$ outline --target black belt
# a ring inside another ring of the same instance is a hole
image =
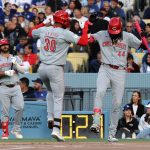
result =
[[[5,86],[11,88],[12,88],[16,85],[18,85],[18,83],[14,84],[8,84],[8,85],[0,83],[0,86],[4,85]]]

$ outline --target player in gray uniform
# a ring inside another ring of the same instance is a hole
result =
[[[108,31],[100,31],[96,33],[91,35],[90,41],[92,42],[95,40],[97,40],[100,46],[101,50],[102,60],[101,59],[102,64],[100,68],[98,73],[97,84],[97,88],[96,95],[94,103],[94,112],[93,123],[91,127],[91,131],[96,133],[99,132],[100,126],[100,116],[102,112],[102,100],[109,85],[111,86],[112,90],[112,94],[113,98],[112,102],[112,108],[110,124],[108,141],[114,142],[119,140],[115,138],[116,130],[117,125],[119,117],[119,113],[123,96],[124,92],[125,77],[126,67],[127,61],[128,47],[132,47],[138,49],[140,46],[142,42],[136,37],[133,34],[122,31],[122,23],[120,19],[121,18],[115,17],[110,20],[108,28]]]
[[[47,107],[49,115],[49,119],[53,122],[54,120],[54,124],[51,136],[59,141],[64,141],[64,139],[60,134],[60,125],[63,106],[64,86],[64,72],[63,67],[66,62],[66,58],[68,49],[70,45],[70,43],[76,43],[83,46],[88,44],[88,38],[87,33],[88,29],[88,25],[86,22],[84,27],[82,36],[80,37],[76,35],[67,29],[65,28],[68,28],[70,23],[69,16],[65,11],[61,10],[60,11],[56,11],[53,17],[55,22],[54,26],[45,27],[43,23],[43,26],[42,24],[32,30],[32,36],[35,37],[39,37],[41,41],[42,45],[41,44],[40,58],[41,62],[40,66],[38,70],[40,77],[46,86],[48,91],[47,98],[47,103],[48,103]]]
[[[14,124],[13,128],[11,132],[16,138],[20,139],[24,138],[23,137],[20,131],[21,131],[20,126],[20,122],[22,118],[23,113],[24,103],[23,97],[20,86],[19,85],[19,81],[18,72],[23,73],[24,73],[25,69],[25,67],[24,66],[20,66],[21,60],[20,61],[19,57],[14,57],[10,54],[9,53],[9,48],[10,48],[8,40],[4,39],[0,40],[0,97],[1,95],[0,101],[2,110],[1,113],[2,133],[2,139],[8,139],[9,135],[9,127],[8,129],[9,121],[9,109],[11,105],[14,108],[15,112],[14,120]],[[13,62],[13,66],[12,68],[12,64]]]

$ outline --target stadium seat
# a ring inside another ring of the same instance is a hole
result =
[[[150,19],[144,19],[142,20],[146,23],[144,24],[150,23]]]
[[[136,53],[136,49],[135,48],[131,48],[131,53]]]
[[[142,59],[145,54],[146,53],[132,53],[134,57],[137,57],[138,59],[138,65],[141,65],[142,63]]]
[[[86,61],[87,61],[89,57],[88,54],[89,53],[81,53],[73,52],[75,53],[70,53],[68,54],[68,58],[74,58],[74,57],[78,58],[82,58]]]
[[[74,58],[76,57],[70,58],[69,57],[66,59],[72,63],[74,72],[84,72],[84,62],[82,58]]]
[[[68,59],[73,59],[74,63],[75,62],[77,61],[82,62],[83,67],[83,71],[85,71],[85,73],[88,69],[88,61],[89,57],[88,53],[80,53],[77,52],[73,53],[69,53],[68,55]],[[79,60],[76,60],[77,59]],[[75,66],[75,68],[76,68],[76,67]]]

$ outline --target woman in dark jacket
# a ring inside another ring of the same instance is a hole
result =
[[[132,109],[131,110],[133,116],[139,120],[141,117],[145,112],[145,108],[143,104],[141,104],[141,93],[138,91],[133,91],[133,92],[130,104],[128,105],[130,105]]]
[[[126,104],[123,109],[123,117],[119,119],[117,129],[116,138],[120,139],[129,138],[136,138],[136,133],[138,129],[138,121],[132,114],[132,107],[128,104]]]

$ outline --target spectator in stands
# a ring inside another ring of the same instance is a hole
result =
[[[150,35],[150,23],[147,23],[145,29],[146,36]]]
[[[31,44],[26,44],[28,45],[25,45],[24,49],[25,53],[23,57],[24,62],[25,61],[28,61],[29,63],[32,67],[33,72],[36,72],[39,64],[37,63],[39,63],[39,59],[37,54],[32,52],[33,50],[33,48]]]
[[[42,23],[46,17],[44,12],[40,12],[39,11],[38,16],[40,20],[40,23]]]
[[[32,13],[37,17],[39,12],[38,8],[34,7],[32,9]]]
[[[83,16],[89,18],[90,15],[88,7],[82,7],[81,10],[81,14],[82,12]]]
[[[5,37],[5,31],[4,33],[5,28],[4,25],[0,24],[0,39],[4,39]]]
[[[96,0],[96,5],[98,6],[99,10],[102,8],[103,8],[103,1],[105,0]]]
[[[137,119],[138,119],[138,122],[141,117],[145,112],[145,108],[143,104],[142,105],[141,93],[138,91],[133,91],[131,100],[129,104],[128,104],[131,108],[132,115]]]
[[[101,53],[100,50],[97,54],[97,59],[94,59],[90,61],[89,68],[89,72],[92,73],[98,73],[99,71],[99,70],[101,63]]]
[[[126,19],[128,20],[131,20],[133,16],[134,6],[135,0],[121,0],[119,1],[123,3],[123,7],[121,8],[125,11],[126,15]],[[119,3],[118,2],[118,4],[119,4]]]
[[[17,54],[20,59],[22,60],[22,64],[20,65],[25,66],[26,66],[26,72],[24,73],[32,73],[31,69],[30,71],[31,67],[28,61],[24,61],[23,58],[23,54]]]
[[[61,5],[61,9],[67,12],[68,10],[68,3],[65,1],[63,1]]]
[[[145,22],[144,22],[138,13],[135,13],[132,19],[134,24],[135,21],[139,22],[140,25],[144,32],[146,26]],[[137,37],[138,37],[138,36],[137,35]]]
[[[127,20],[126,25],[125,31],[131,33],[133,33],[133,22],[132,21],[128,21]]]
[[[108,1],[104,1],[103,5],[103,9],[104,8],[106,12],[106,16],[110,18],[114,17],[114,15],[111,9],[110,4]]]
[[[45,13],[46,17],[49,16],[53,15],[53,12],[50,6],[46,6],[45,9]]]
[[[123,9],[118,7],[118,0],[111,0],[111,10],[114,16],[118,16],[122,18],[123,21],[125,21],[125,20],[126,16],[125,18],[125,13]]]
[[[124,6],[123,2],[122,1],[118,1],[118,7],[121,8]]]
[[[140,72],[145,73],[150,73],[150,53],[146,53],[144,57],[144,59],[141,66],[140,71]]]
[[[149,101],[147,105],[145,105],[146,109],[146,113],[142,115],[141,120],[140,118],[139,126],[138,127],[140,131],[138,135],[137,134],[137,139],[146,138],[148,138],[149,140],[150,136],[150,103]]]
[[[65,11],[71,16],[69,17],[74,17],[74,12],[73,14],[75,7],[76,9],[76,6],[75,1],[73,1],[71,0],[69,4],[68,9]]]
[[[33,20],[34,25],[31,27],[35,27],[33,26],[40,24],[40,19],[37,15]],[[30,24],[31,26],[31,21]]]
[[[49,23],[52,25],[54,25],[53,14],[52,10],[50,6],[46,6],[45,9],[45,13],[46,17],[50,19],[51,22]]]
[[[11,22],[17,25],[18,25],[18,17],[17,16],[13,16],[11,19]]]
[[[11,8],[16,10],[17,11],[19,7],[18,6],[17,4],[13,3],[12,5],[11,3]]]
[[[36,79],[31,81],[34,82],[34,87],[33,85],[34,90],[34,94],[36,99],[38,100],[39,99],[45,100],[47,95],[47,91],[46,90],[42,88],[43,84],[42,80],[39,78]]]
[[[98,5],[95,4],[95,0],[86,0],[88,1],[88,5],[87,6],[89,9],[89,13],[92,13],[100,11],[99,10],[99,9]]]
[[[132,109],[130,105],[126,104],[123,109],[123,117],[119,119],[117,129],[116,138],[121,139],[130,138],[134,138],[135,140],[136,136],[136,133],[138,129],[138,120],[132,116]]]
[[[24,77],[20,79],[20,84],[21,90],[23,94],[24,100],[27,101],[36,100],[34,99],[35,97],[34,92],[34,88],[30,87],[29,86],[29,79],[25,77]]]
[[[72,19],[70,25],[70,31],[71,31],[79,36],[83,35],[82,34],[82,30],[79,24],[79,21],[75,20],[77,19]]]
[[[11,3],[7,2],[4,4],[4,11],[2,12],[4,16],[4,22],[6,23],[7,22],[15,15],[16,11],[16,10],[11,8]]]
[[[25,45],[30,44],[32,45],[32,51],[33,53],[37,53],[37,49],[36,44],[31,42],[28,36],[20,36],[19,39],[19,41],[16,47],[17,54],[18,53],[24,54],[26,52],[24,51]]]
[[[139,67],[134,61],[133,55],[129,53],[127,57],[127,72],[132,73],[140,73],[140,68]]]
[[[18,24],[23,28],[26,26],[28,26],[29,22],[27,19],[26,20],[22,13],[20,13],[17,15],[18,17],[17,16],[18,20]]]
[[[81,10],[76,8],[74,11],[74,15],[73,19],[77,20],[78,21],[81,28],[83,28],[85,23],[88,19],[89,18],[84,17],[81,12]]]
[[[146,8],[146,10],[144,12],[143,19],[150,19],[150,7]]]
[[[71,20],[70,27],[70,31],[71,31],[79,36],[83,35],[82,34],[82,30],[79,24],[79,21],[75,20],[77,19],[72,19],[74,20]],[[73,49],[70,51],[75,52],[88,52],[88,46],[83,46],[85,47],[76,44],[72,44],[70,47]]]
[[[23,8],[24,10],[24,12],[22,13],[25,18],[30,21],[32,21],[34,19],[35,15],[33,12],[30,12],[30,6],[31,8],[30,4],[26,3],[25,3]]]
[[[5,29],[6,33],[5,31],[6,35],[6,38],[7,36],[10,42],[11,47],[16,46],[18,44],[19,40],[18,41],[19,37],[23,36],[27,36],[27,35],[24,29],[19,25],[17,25],[13,23],[10,21],[5,24],[6,30]]]

